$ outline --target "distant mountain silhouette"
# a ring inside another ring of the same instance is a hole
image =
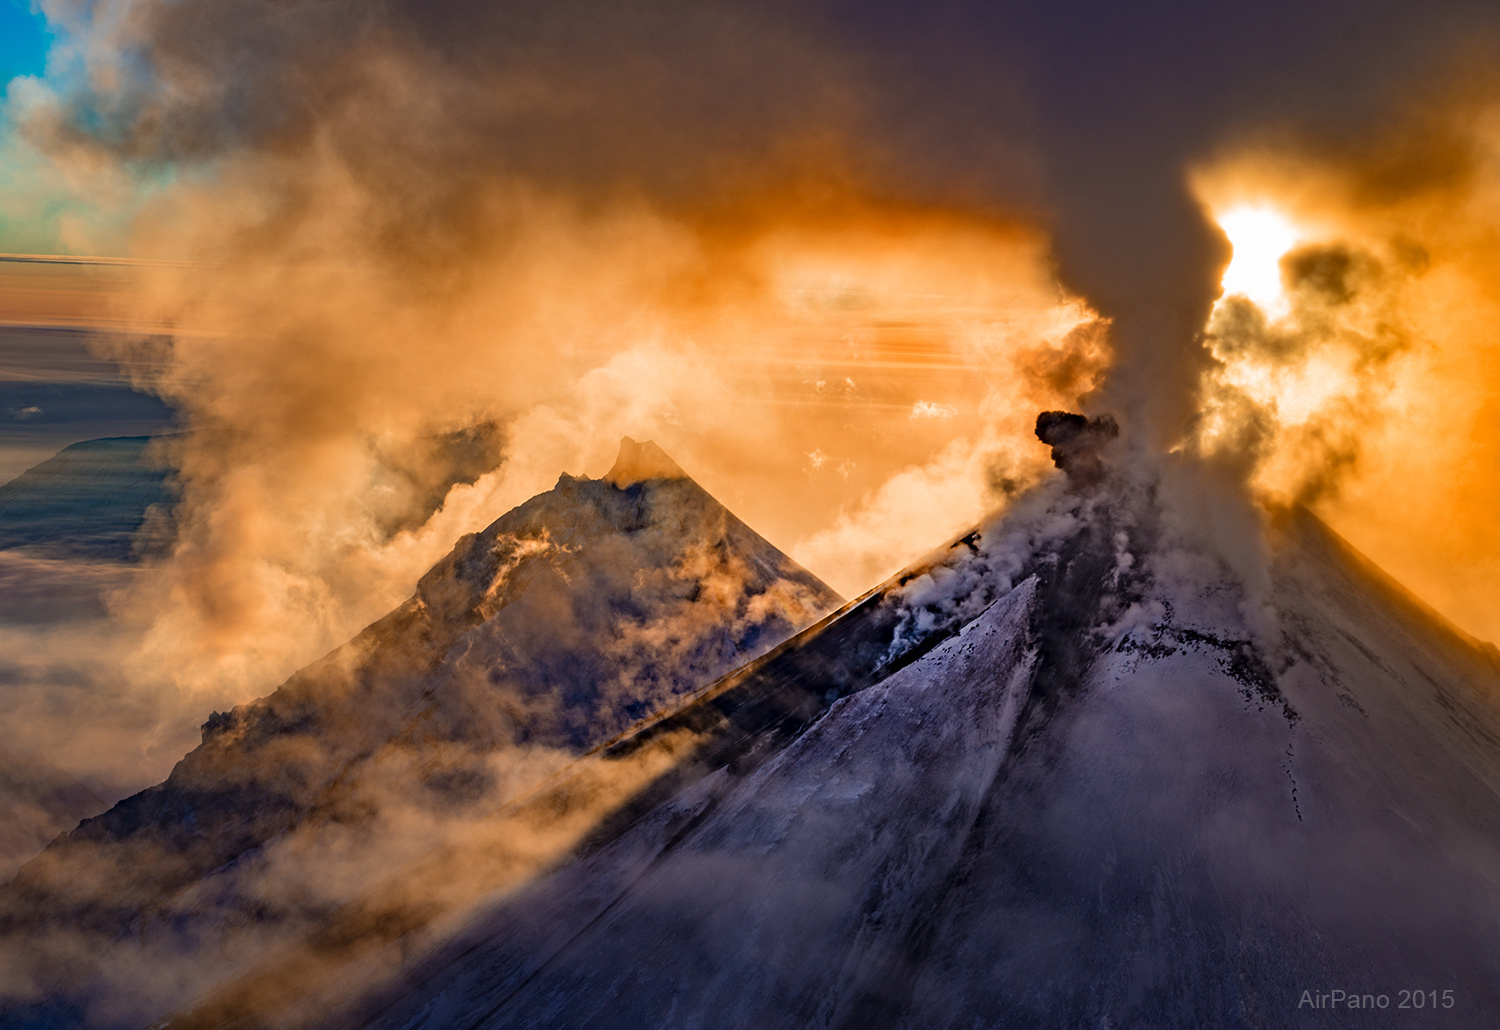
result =
[[[54,456],[0,486],[0,549],[24,547],[42,557],[129,560],[138,556],[140,547],[151,549],[168,541],[157,539],[137,541],[137,535],[154,507],[164,521],[174,499],[166,466],[147,455],[151,437],[139,436],[90,440],[68,446]]]
[[[169,551],[174,538],[173,507],[178,499],[172,471],[161,449],[168,437],[131,436],[90,440],[71,445],[0,486],[0,550],[24,548],[28,555],[45,558],[128,561]],[[384,507],[369,514],[386,536],[421,525],[437,510],[454,484],[469,484],[501,464],[505,439],[503,425],[485,421],[456,431],[421,438],[402,453],[381,454],[376,468],[383,488],[375,492]]]

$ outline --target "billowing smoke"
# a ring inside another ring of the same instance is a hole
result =
[[[1390,364],[1410,346],[1409,334],[1382,283],[1387,277],[1377,258],[1343,244],[1300,247],[1282,260],[1290,311],[1274,319],[1245,296],[1229,296],[1217,308],[1208,328],[1207,343],[1219,367],[1209,374],[1210,386],[1199,432],[1209,450],[1227,448],[1256,454],[1260,466],[1255,479],[1277,483],[1292,499],[1308,504],[1330,494],[1360,457],[1362,437],[1381,398],[1392,387]],[[1396,273],[1409,272],[1419,257],[1408,254],[1408,267]]]
[[[51,2],[44,9],[64,32],[51,78],[13,89],[11,107],[28,137],[94,201],[134,215],[128,246],[150,265],[119,317],[144,330],[115,347],[192,431],[171,445],[183,486],[174,554],[116,603],[144,641],[125,670],[146,691],[183,691],[191,708],[249,698],[395,604],[456,537],[551,484],[559,470],[599,473],[621,434],[655,438],[732,508],[847,595],[857,594],[1047,474],[1031,432],[1036,411],[1064,408],[1119,418],[1119,456],[1143,468],[1233,406],[1249,437],[1217,452],[1215,477],[1264,480],[1281,456],[1310,449],[1331,459],[1291,496],[1353,500],[1348,471],[1371,457],[1368,414],[1415,346],[1392,343],[1406,328],[1350,324],[1417,251],[1338,236],[1316,239],[1295,332],[1213,310],[1227,249],[1196,170],[1245,166],[1235,155],[1323,153],[1329,167],[1359,167],[1364,211],[1435,180],[1479,182],[1474,148],[1450,131],[1373,159],[1359,147],[1418,83],[1439,83],[1430,107],[1485,90],[1461,75],[1482,65],[1494,18],[1479,5],[1370,5],[1353,14],[1243,3],[1203,10],[1015,8],[1006,5],[660,4],[626,9],[587,4]],[[1371,389],[1288,433],[1221,373],[1230,354],[1301,352],[1333,319],[1335,333],[1382,335],[1380,358],[1358,360]],[[430,441],[491,425],[506,441],[483,474],[452,488],[429,519],[432,492]],[[1310,188],[1282,175],[1277,195],[1293,199]],[[1445,543],[1445,557],[1475,543],[1472,532]],[[1333,304],[1329,276],[1358,298]],[[1456,601],[1477,594],[1425,577]]]
[[[1479,77],[1456,89],[1450,84],[1359,145],[1334,146],[1310,139],[1263,142],[1226,153],[1194,173],[1200,195],[1218,212],[1243,204],[1270,206],[1293,235],[1266,255],[1266,298],[1228,295],[1217,304],[1205,337],[1214,365],[1204,373],[1202,410],[1189,445],[1216,462],[1237,463],[1256,492],[1276,502],[1306,502],[1374,559],[1465,629],[1492,640],[1499,632],[1494,584],[1500,560],[1494,541],[1496,435],[1493,404],[1500,377],[1492,331],[1500,285],[1493,241],[1500,219],[1495,189],[1497,93],[1491,77]]]
[[[1106,415],[1091,419],[1075,413],[1058,411],[1045,411],[1037,416],[1035,431],[1038,439],[1051,447],[1051,457],[1056,467],[1063,470],[1076,486],[1092,486],[1104,477],[1105,467],[1101,449],[1119,435],[1119,425],[1112,416]]]
[[[221,703],[252,695],[393,606],[454,539],[551,484],[560,470],[598,473],[622,434],[654,437],[735,510],[847,593],[857,593],[1036,479],[1046,467],[1024,442],[1032,410],[1076,401],[1095,386],[1109,353],[1097,315],[1057,286],[1044,235],[1010,188],[950,189],[946,174],[906,146],[925,121],[885,80],[877,45],[847,37],[841,14],[789,5],[683,4],[617,11],[588,5],[190,5],[135,2],[47,8],[73,35],[79,78],[26,93],[28,134],[68,167],[114,167],[150,183],[130,241],[137,257],[158,259],[121,316],[152,329],[117,346],[144,386],[170,400],[189,431],[169,448],[182,483],[174,553],[117,607],[138,623],[145,642],[126,671]],[[431,520],[411,519],[423,491],[391,470],[425,467],[426,440],[497,424],[507,445],[487,474],[452,490]]]

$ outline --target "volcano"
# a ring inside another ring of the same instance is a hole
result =
[[[489,832],[371,882],[312,929],[165,1018],[163,1026],[485,1027],[1132,1026],[1404,1025],[1421,990],[1424,1025],[1483,1026],[1500,1011],[1500,656],[1441,620],[1303,508],[1196,521],[1180,498],[1205,494],[1192,469],[1165,464],[1153,481],[1123,478],[1099,457],[1114,435],[1103,420],[1067,436],[1058,476],[890,581],[704,687],[651,694],[655,713],[605,737],[633,715],[590,694],[574,711],[607,713],[593,736],[555,704],[527,724],[576,755],[514,806],[480,820]],[[569,547],[568,512],[593,511],[569,491],[611,499],[643,469],[653,489],[697,491],[654,449],[600,481],[571,480],[501,522],[551,527],[521,550],[462,542],[417,592],[427,612],[470,612],[481,627],[491,566],[468,573],[475,552],[502,566]],[[180,798],[180,828],[223,804],[212,794],[187,795],[182,770],[250,748],[263,710],[282,734],[306,725],[274,698],[207,728],[205,745],[159,791]],[[573,828],[543,859],[457,904],[431,905],[440,885],[528,833],[566,822]],[[357,698],[341,711],[374,740],[412,742],[411,723],[383,722]],[[475,641],[437,661],[449,669],[465,654],[505,668],[561,668]],[[773,583],[815,588],[766,550],[740,549],[775,561]],[[64,856],[110,823],[106,815],[51,849]],[[262,812],[265,802],[230,794],[235,812]],[[456,726],[424,699],[422,724]],[[402,671],[431,649],[388,653]],[[430,669],[418,675],[425,699],[444,678]]]
[[[557,869],[491,901],[453,936],[360,1003],[346,996],[311,1022],[340,1027],[798,1027],[1407,1025],[1420,990],[1423,1025],[1476,1027],[1500,1019],[1500,665],[1495,654],[1438,618],[1303,509],[1266,518],[1261,585],[1182,524],[1160,500],[1166,489],[1057,481],[771,654],[611,745],[598,761],[621,761],[662,734],[692,730],[695,748],[613,814]],[[179,1015],[177,1026],[230,1025],[245,1015],[223,1000]]]
[[[0,918],[10,970],[29,970],[28,999],[5,1018],[40,1025],[139,1025],[251,961],[280,936],[314,926],[361,888],[465,830],[494,823],[494,812],[601,742],[767,650],[839,604],[838,595],[739,521],[654,445],[625,439],[615,466],[600,480],[564,475],[554,487],[465,538],[420,581],[413,598],[265,698],[208,718],[201,745],[181,761],[167,780],[86,821],[25,866],[0,897]],[[510,856],[487,878],[448,877],[445,887],[478,892],[503,882]],[[485,849],[487,855],[546,852],[535,831],[525,843],[509,838]],[[151,977],[136,977],[141,961],[154,966]],[[553,810],[546,833],[565,821]]]

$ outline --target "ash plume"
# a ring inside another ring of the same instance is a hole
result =
[[[1037,415],[1035,430],[1037,438],[1051,447],[1050,456],[1056,467],[1064,471],[1073,484],[1084,487],[1096,485],[1104,476],[1105,468],[1101,448],[1119,436],[1119,425],[1112,416],[1106,415],[1093,418],[1069,412],[1045,411]]]
[[[1113,320],[1123,360],[1106,387],[1130,429],[1169,444],[1191,416],[1195,382],[1209,359],[1198,344],[1228,252],[1186,184],[1183,171],[1208,153],[1249,135],[1293,131],[1342,143],[1371,131],[1418,82],[1495,38],[1496,18],[1482,3],[1364,5],[1355,19],[1302,5],[1235,3],[1185,12],[1158,6],[1103,12],[1074,4],[1035,12],[1004,5],[945,2],[918,20],[901,4],[659,4],[629,11],[583,4],[329,4],[271,10],[249,2],[204,6],[132,0],[90,21],[94,9],[54,2],[48,11],[78,34],[89,86],[30,104],[31,131],[60,150],[164,167],[220,163],[218,184],[253,176],[265,216],[233,241],[269,258],[285,254],[316,197],[378,197],[356,246],[439,279],[448,290],[482,237],[521,226],[495,185],[606,204],[633,197],[695,220],[743,224],[744,198],[832,167],[803,197],[819,203],[852,187],[874,197],[1023,216],[1046,227],[1064,284]]]

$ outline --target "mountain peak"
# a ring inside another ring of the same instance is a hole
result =
[[[570,476],[462,539],[420,579],[414,595],[332,655],[297,672],[273,694],[209,718],[200,744],[160,783],[89,820],[22,867],[0,893],[0,1027],[33,1017],[8,985],[48,976],[45,999],[92,999],[95,982],[130,1013],[109,1025],[144,1025],[235,971],[245,971],[326,917],[326,911],[375,889],[391,871],[515,802],[526,808],[555,773],[638,722],[666,710],[777,645],[839,605],[839,596],[725,509],[653,444],[626,439],[606,481]],[[175,920],[165,941],[215,942],[204,952],[250,956],[238,965],[195,966],[162,992],[150,981],[141,990],[113,972],[116,952],[133,965],[143,923],[125,897],[151,900]],[[95,959],[69,967],[67,984],[50,973],[65,961],[37,952],[24,973],[12,975],[14,950],[62,922],[82,927]],[[303,881],[306,855],[341,854],[351,836],[393,847],[309,893],[280,880],[282,867]],[[641,786],[612,761],[597,796],[608,810]],[[489,877],[453,894],[457,874],[444,869],[445,897],[479,897],[502,883]],[[537,835],[528,821],[514,839],[544,848],[572,846],[566,833]],[[153,858],[89,873],[121,848]],[[5,809],[0,803],[0,863],[8,858]],[[482,871],[503,868],[488,859],[464,866]],[[6,767],[0,755],[0,802],[5,801]],[[639,765],[650,781],[666,767]]]
[[[603,478],[608,482],[621,488],[652,479],[673,479],[688,478],[686,474],[661,448],[651,441],[638,442],[627,436],[622,438],[619,452],[615,464]]]

